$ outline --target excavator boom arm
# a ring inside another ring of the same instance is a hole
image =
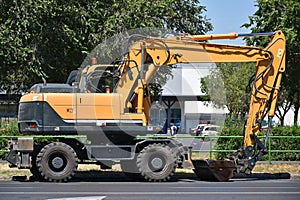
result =
[[[136,106],[137,113],[142,112],[149,113],[148,108],[143,100],[144,94],[144,90],[155,73],[161,66],[172,65],[180,63],[209,62],[256,62],[256,70],[255,77],[253,82],[251,98],[244,136],[244,143],[243,150],[231,158],[235,163],[238,172],[250,173],[256,162],[262,155],[266,153],[266,140],[264,144],[257,139],[257,135],[260,130],[262,121],[267,114],[270,119],[274,116],[277,101],[283,72],[285,71],[285,36],[280,30],[273,33],[245,34],[240,35],[235,33],[222,35],[194,36],[186,35],[179,37],[174,37],[169,39],[153,38],[147,38],[141,41],[136,42],[131,48],[126,59],[130,61],[134,60],[136,62],[128,62],[123,66],[120,80],[116,90],[118,93],[122,93],[127,99],[123,106],[131,105],[128,100],[134,96],[138,99]],[[250,46],[240,46],[216,44],[205,42],[198,42],[204,40],[227,39],[233,39],[238,37],[261,36],[271,36],[272,37],[267,47],[262,48]],[[145,68],[145,60],[151,60],[152,64]],[[214,165],[224,165],[224,162],[214,162]],[[259,149],[259,153],[253,153]],[[130,78],[127,72],[130,71]],[[258,149],[255,149],[257,145]]]
[[[246,34],[241,35],[237,34],[211,35],[207,36],[188,36],[176,37],[169,39],[148,38],[144,40],[136,42],[131,48],[126,59],[136,61],[134,62],[127,62],[127,65],[124,65],[121,78],[116,89],[118,93],[122,93],[127,99],[123,106],[126,107],[129,99],[133,93],[138,91],[138,88],[143,88],[143,84],[148,84],[151,79],[157,71],[159,67],[167,65],[172,65],[180,63],[211,62],[256,62],[256,75],[253,86],[249,113],[245,137],[245,146],[254,146],[254,140],[250,138],[250,134],[257,134],[259,128],[259,123],[264,115],[267,105],[269,106],[269,117],[273,117],[278,96],[282,74],[285,69],[285,41],[284,34],[280,31],[272,33]],[[264,36],[272,34],[272,38],[269,44],[266,48],[262,48],[250,46],[240,46],[215,44],[204,42],[198,42],[199,40],[220,39],[230,39],[244,36]],[[145,60],[150,58],[153,64],[147,67],[147,69],[144,68]],[[136,107],[143,108],[145,105],[139,105]],[[143,100],[139,102],[143,104]],[[142,112],[140,108],[139,112]]]

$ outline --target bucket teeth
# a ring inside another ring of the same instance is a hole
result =
[[[225,182],[229,180],[229,179],[233,177],[233,172],[236,168],[234,161],[228,160],[192,160],[194,167],[194,171],[196,175],[200,178],[200,180],[206,181]]]

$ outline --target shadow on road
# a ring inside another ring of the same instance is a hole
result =
[[[129,178],[124,174],[122,172],[110,171],[79,171],[81,172],[77,172],[75,176],[68,182],[129,182],[133,181],[137,182],[141,182],[142,181],[133,180]],[[249,181],[258,180],[281,179],[289,179],[291,178],[291,174],[287,173],[254,173],[250,175],[240,174],[236,174],[231,180],[230,178],[230,182],[239,181]],[[170,181],[173,182],[190,182],[201,181],[195,174],[191,173],[178,172],[177,171]],[[15,176],[11,179],[14,181],[38,181],[38,180],[31,176],[32,177],[20,176]]]
[[[291,174],[289,173],[252,173],[251,175],[241,174],[236,174],[233,178],[233,180],[236,179],[254,180],[261,180],[278,179],[289,179],[291,178]]]

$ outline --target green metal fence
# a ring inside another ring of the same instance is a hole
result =
[[[203,153],[208,152],[209,154],[209,159],[213,159],[213,154],[216,153],[221,152],[230,153],[238,151],[236,150],[238,149],[218,150],[217,150],[213,148],[214,146],[213,139],[224,138],[243,138],[243,136],[205,136],[209,141],[209,146],[210,148],[206,150],[193,150],[194,153]],[[268,162],[270,163],[272,162],[272,158],[271,154],[276,152],[281,153],[300,153],[300,150],[298,149],[288,149],[290,150],[282,149],[272,149],[272,147],[271,143],[272,139],[299,139],[300,137],[300,136],[275,136],[269,135],[268,140]],[[204,137],[202,136],[192,136],[186,135],[188,136],[181,135],[179,136],[168,136],[168,138],[193,138],[204,139]],[[164,138],[167,136],[150,136],[144,137],[144,136],[140,138]],[[259,136],[260,139],[265,139],[265,136]]]
[[[210,148],[206,150],[193,150],[194,153],[198,153],[207,152],[209,153],[209,158],[213,160],[213,154],[219,152],[224,152],[231,153],[237,151],[237,149],[221,150],[217,150],[213,148],[214,146],[214,142],[213,144],[214,139],[223,138],[243,138],[243,136],[205,136],[207,139],[210,145],[209,146]],[[276,152],[281,153],[300,153],[300,149],[285,150],[287,149],[274,149],[270,148],[272,147],[271,143],[272,139],[299,139],[300,137],[300,136],[274,136],[270,135],[268,139],[268,162],[270,163],[272,162],[272,158],[271,154]],[[24,138],[28,137],[32,137],[35,139],[59,138],[71,138],[86,139],[86,136],[72,135],[63,135],[59,136],[55,135],[56,136],[0,136],[0,140],[2,138],[6,139],[15,138],[25,137]],[[148,136],[138,136],[137,139],[150,139],[169,138],[180,139],[189,138],[200,139],[204,139],[204,137],[202,136],[179,135],[174,136],[158,135],[152,135]],[[0,152],[8,152],[8,150],[6,149],[0,149]],[[260,135],[259,139],[264,139],[265,137]]]
[[[300,153],[300,150],[298,149],[287,150],[285,149],[272,149],[272,147],[271,143],[272,139],[299,139],[300,137],[300,136],[269,136],[268,139],[268,147],[267,145],[268,151],[268,162],[270,163],[272,162],[272,158],[271,154],[276,152],[281,153]],[[208,150],[196,150],[192,152],[209,152],[210,158],[211,160],[214,152],[225,152],[230,153],[238,151],[236,150],[238,149],[232,150],[234,149],[228,150],[214,150],[213,147],[213,138],[222,138],[220,137],[227,138],[243,138],[243,136],[211,136],[209,140],[210,144],[210,149]],[[261,136],[258,138],[262,139],[265,139],[265,136]]]

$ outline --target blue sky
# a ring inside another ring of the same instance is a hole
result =
[[[200,4],[206,7],[207,11],[205,14],[210,20],[214,27],[213,31],[208,33],[229,33],[231,32],[244,33],[252,32],[244,28],[239,28],[243,24],[249,22],[248,16],[253,15],[257,9],[255,6],[256,2],[255,0],[200,0]],[[220,43],[236,44],[240,45],[245,43],[240,39],[237,40],[232,40],[220,41]]]

